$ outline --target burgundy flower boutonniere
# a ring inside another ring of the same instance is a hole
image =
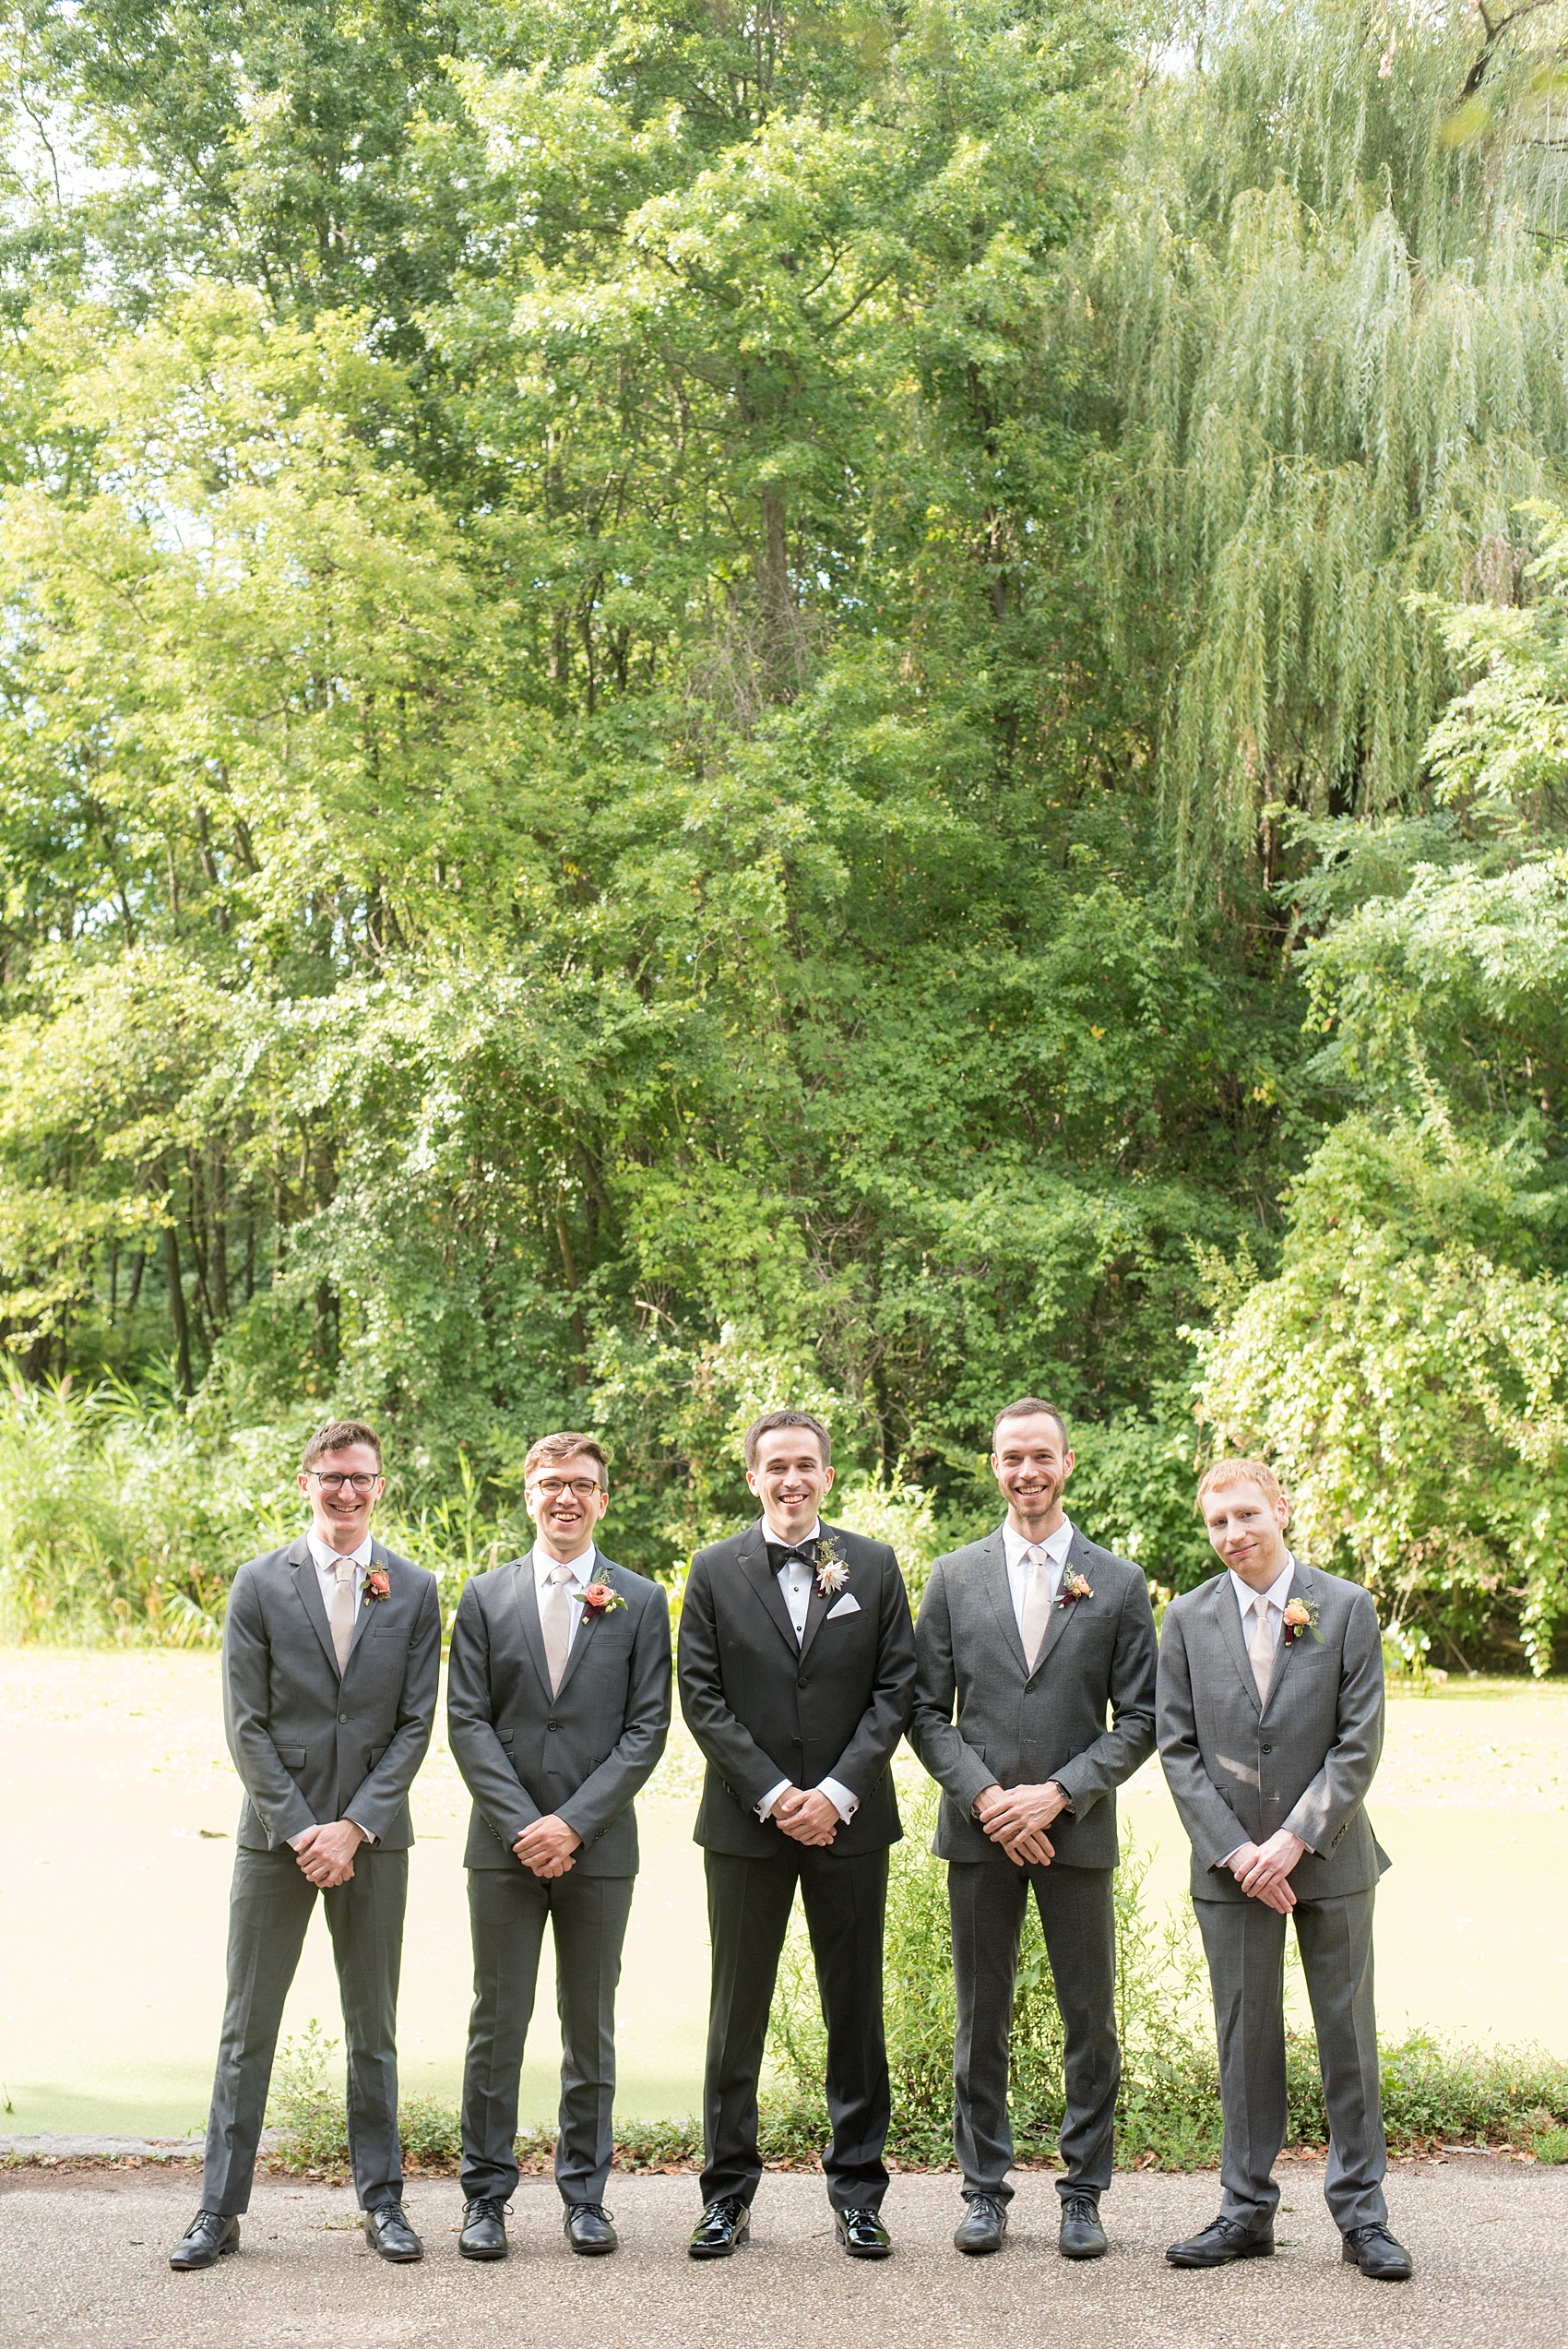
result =
[[[1092,1588],[1080,1571],[1069,1568],[1063,1574],[1057,1604],[1063,1610],[1080,1600],[1093,1597]]]
[[[1318,1608],[1299,1597],[1292,1597],[1283,1611],[1282,1639],[1286,1645],[1293,1646],[1304,1636],[1310,1636],[1317,1644],[1324,1644],[1318,1628]]]
[[[365,1575],[362,1592],[363,1600],[374,1602],[384,1601],[389,1596],[390,1587],[389,1576],[386,1569],[381,1568],[372,1568]]]
[[[585,1615],[595,1619],[626,1605],[625,1599],[605,1581],[600,1580],[587,1586],[584,1592],[582,1603]]]

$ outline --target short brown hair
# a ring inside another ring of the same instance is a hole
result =
[[[796,1428],[811,1430],[816,1438],[824,1465],[829,1464],[831,1460],[831,1444],[828,1430],[821,1420],[808,1412],[791,1409],[780,1409],[762,1414],[747,1429],[744,1439],[744,1456],[747,1469],[754,1468],[758,1448],[763,1437],[773,1432]]]
[[[1252,1457],[1231,1457],[1214,1461],[1205,1471],[1198,1485],[1194,1506],[1195,1513],[1203,1517],[1205,1498],[1211,1493],[1224,1491],[1242,1482],[1250,1481],[1256,1484],[1267,1500],[1276,1501],[1286,1496],[1275,1471],[1263,1460]]]
[[[326,1455],[357,1444],[366,1446],[374,1451],[379,1470],[382,1459],[381,1448],[377,1433],[364,1422],[357,1420],[342,1420],[329,1423],[318,1429],[307,1442],[302,1460],[302,1471],[308,1472]]]
[[[524,1461],[524,1477],[526,1485],[539,1467],[579,1456],[588,1456],[598,1463],[600,1473],[600,1483],[607,1487],[609,1459],[605,1450],[594,1437],[574,1431],[562,1431],[539,1437],[529,1448]]]
[[[1069,1448],[1069,1437],[1064,1417],[1057,1407],[1050,1402],[1035,1397],[1025,1397],[1010,1403],[998,1412],[993,1420],[992,1434],[992,1451],[996,1449],[996,1431],[1003,1423],[1011,1418],[1044,1413],[1053,1419],[1058,1426],[1063,1449]]]

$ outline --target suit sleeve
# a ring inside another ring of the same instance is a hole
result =
[[[481,1812],[506,1850],[511,1850],[523,1831],[542,1815],[520,1783],[493,1725],[489,1626],[477,1584],[470,1580],[462,1592],[452,1628],[448,1665],[448,1741],[460,1773]]]
[[[915,1637],[906,1589],[892,1549],[885,1547],[877,1652],[869,1702],[846,1748],[826,1776],[847,1787],[861,1802],[887,1771],[893,1755],[910,1721],[916,1677]]]
[[[436,1582],[429,1576],[412,1637],[392,1738],[348,1805],[346,1813],[366,1832],[380,1840],[395,1825],[428,1750],[438,1700],[441,1641],[440,1606]]]
[[[642,1605],[635,1632],[626,1711],[621,1735],[610,1755],[558,1809],[558,1816],[588,1844],[624,1812],[647,1780],[665,1748],[671,1714],[671,1651],[667,1595],[661,1586],[653,1585]]]
[[[792,1783],[792,1772],[765,1753],[727,1703],[711,1578],[706,1559],[700,1554],[691,1568],[682,1609],[677,1670],[683,1714],[700,1750],[731,1793],[752,1811],[777,1786]],[[861,1791],[849,1781],[852,1793]]]
[[[1173,1606],[1166,1615],[1158,1663],[1157,1690],[1158,1741],[1163,1769],[1179,1814],[1199,1863],[1207,1870],[1218,1866],[1236,1849],[1253,1839],[1207,1772],[1198,1743],[1188,1657],[1179,1612]]]
[[[1284,1824],[1320,1857],[1326,1857],[1348,1820],[1365,1800],[1381,1755],[1384,1710],[1384,1667],[1380,1628],[1370,1594],[1358,1592],[1345,1631],[1335,1742]]]
[[[1112,1652],[1109,1690],[1111,1722],[1110,1728],[1055,1774],[1056,1783],[1069,1797],[1075,1817],[1083,1818],[1101,1796],[1127,1780],[1154,1749],[1156,1735],[1155,1697],[1158,1647],[1146,1580],[1136,1569],[1128,1580]]]
[[[231,1755],[254,1810],[276,1840],[285,1842],[318,1823],[291,1775],[283,1765],[267,1725],[270,1704],[270,1648],[256,1580],[248,1566],[242,1568],[232,1587],[226,1616],[222,1652],[225,1731]]]
[[[916,1674],[909,1741],[926,1770],[968,1818],[980,1794],[1000,1782],[979,1751],[966,1741],[954,1718],[957,1689],[949,1596],[942,1561],[935,1563],[924,1592],[915,1629]]]

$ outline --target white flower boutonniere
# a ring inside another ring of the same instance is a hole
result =
[[[826,1535],[820,1544],[815,1577],[817,1592],[824,1597],[832,1597],[841,1592],[849,1580],[849,1568],[838,1549],[836,1535]]]

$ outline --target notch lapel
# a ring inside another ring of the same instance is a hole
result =
[[[1230,1571],[1228,1568],[1223,1569],[1216,1589],[1216,1604],[1220,1635],[1229,1653],[1247,1699],[1255,1714],[1261,1715],[1262,1710],[1255,1678],[1242,1635],[1240,1609]],[[1276,1669],[1277,1673],[1278,1658],[1277,1653]]]
[[[288,1562],[295,1592],[316,1634],[335,1681],[340,1677],[315,1566],[303,1535],[289,1547]]]
[[[790,1614],[768,1558],[761,1520],[742,1535],[737,1562],[770,1619],[785,1641],[791,1658],[800,1658],[803,1644],[798,1640]]]
[[[597,1614],[584,1608],[569,1648],[560,1685],[554,1693],[554,1701],[562,1698],[590,1640],[596,1634],[600,1618]],[[598,1551],[596,1545],[588,1581],[610,1580],[613,1570],[611,1565]],[[537,1587],[535,1592],[537,1613]]]
[[[365,1635],[369,1620],[374,1608],[391,1604],[390,1575],[386,1554],[382,1546],[373,1539],[370,1560],[366,1571],[387,1570],[389,1585],[387,1599],[380,1601],[369,1600],[362,1590],[343,1675],[351,1665],[361,1640]]]
[[[547,1703],[553,1698],[545,1657],[533,1568],[532,1551],[516,1562],[513,1570],[513,1597],[526,1650],[533,1664]]]
[[[1262,1707],[1262,1712],[1266,1713],[1278,1690],[1290,1657],[1300,1641],[1287,1641],[1284,1624],[1276,1651],[1274,1669],[1270,1680],[1267,1696]],[[1299,1595],[1310,1605],[1311,1602],[1306,1578],[1308,1570],[1293,1560],[1294,1569],[1286,1604]],[[1301,1637],[1310,1637],[1309,1633],[1303,1632]]]
[[[1002,1530],[1000,1526],[988,1542],[980,1571],[1004,1639],[1026,1680],[1029,1677],[1029,1669],[1014,1608]]]
[[[1060,1586],[1058,1596],[1052,1603],[1038,1652],[1029,1677],[1038,1675],[1058,1640],[1063,1634],[1070,1618],[1084,1601],[1075,1601],[1066,1605],[1061,1604]],[[1068,1571],[1084,1564],[1080,1552],[1087,1548],[1081,1532],[1075,1527],[1067,1556],[1063,1562],[1062,1580],[1063,1584]]]

